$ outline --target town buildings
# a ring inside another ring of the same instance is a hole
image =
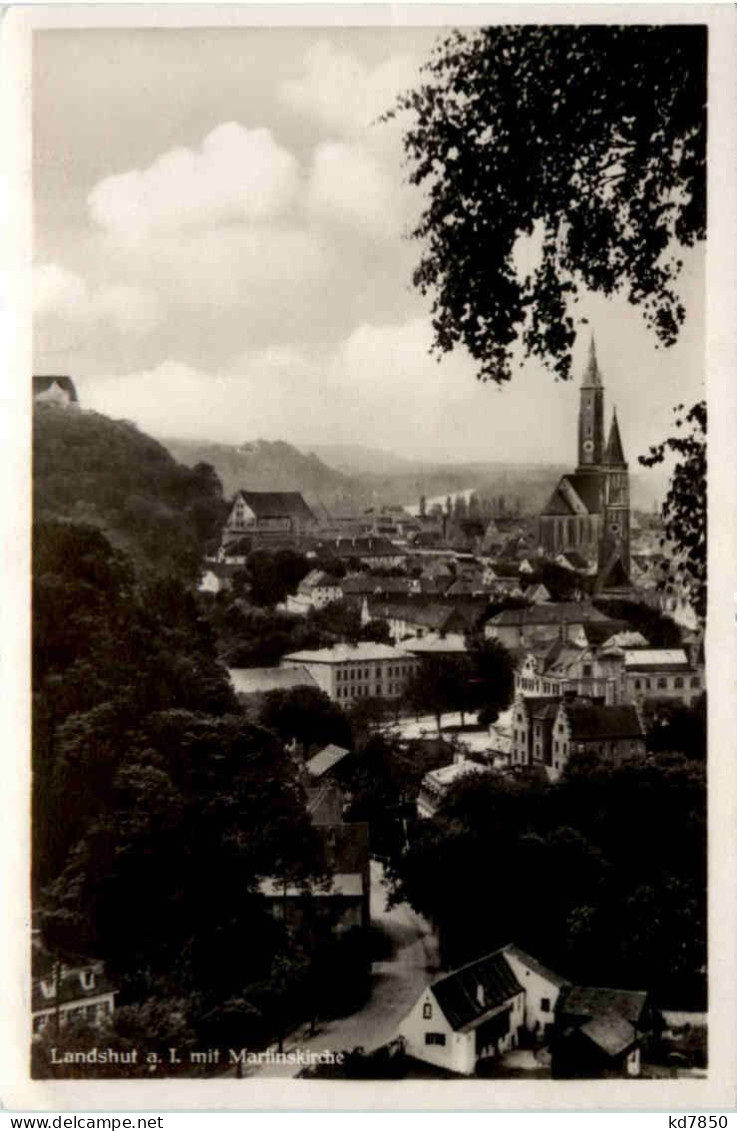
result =
[[[281,665],[285,668],[301,668],[307,671],[322,690],[332,699],[344,706],[363,698],[396,699],[402,695],[405,685],[418,668],[419,660],[405,650],[391,645],[364,642],[356,644],[340,644],[327,648],[290,653],[282,658]]]
[[[511,763],[513,767],[536,767],[544,771],[548,779],[554,781],[559,778],[572,755],[592,753],[616,764],[626,758],[646,754],[646,736],[644,723],[637,707],[632,704],[607,705],[568,694],[562,698],[550,697],[519,696],[514,705]]]

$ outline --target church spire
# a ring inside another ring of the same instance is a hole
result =
[[[616,465],[626,466],[622,443],[617,419],[616,406],[613,411],[613,415],[605,455],[604,463],[611,466]]]
[[[601,388],[602,384],[597,361],[594,335],[592,333],[590,345],[588,362],[585,370],[582,382],[582,388]]]

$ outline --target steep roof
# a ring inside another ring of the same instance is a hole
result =
[[[432,984],[431,989],[442,1011],[453,1029],[457,1031],[465,1031],[474,1028],[484,1020],[488,1014],[523,991],[502,949],[468,964],[448,974]]]
[[[595,1017],[580,1028],[580,1032],[584,1035],[609,1056],[618,1056],[633,1045],[637,1037],[636,1027],[624,1018],[615,1013],[606,1013]]]
[[[599,372],[595,346],[595,341],[592,334],[589,350],[589,354],[587,364],[583,375],[582,384],[582,388],[592,387],[601,389],[602,385],[601,376]]]
[[[526,608],[503,610],[490,619],[489,624],[497,626],[519,626],[541,624],[572,623],[612,623],[611,620],[593,606],[585,602],[558,602],[560,603],[538,605]]]
[[[262,492],[239,490],[236,497],[242,498],[258,518],[277,517],[288,517],[314,523],[315,517],[299,492]]]
[[[525,952],[515,944],[510,944],[504,948],[505,953],[515,956],[523,963],[531,969],[539,974],[551,983],[557,985],[561,988],[569,984],[567,980]]]
[[[67,375],[33,375],[32,382],[33,396],[36,397],[44,393],[55,384],[64,391],[69,394],[70,400],[75,403],[79,403],[75,385],[71,377]]]
[[[647,998],[647,992],[605,987],[591,987],[571,986],[562,990],[557,1005],[557,1014],[589,1020],[602,1015],[616,1015],[626,1020],[632,1025],[637,1025],[644,1010]]]
[[[615,407],[613,414],[605,455],[604,462],[608,465],[617,465],[626,466],[626,461],[624,456],[622,443],[617,418],[616,409]]]
[[[601,475],[597,473],[581,473],[575,472],[564,477],[573,488],[589,513],[594,514],[600,512],[600,493]]]
[[[570,723],[571,736],[574,741],[581,741],[635,738],[641,738],[644,734],[643,726],[635,707],[631,705],[597,705],[584,702],[564,703],[564,709]]]

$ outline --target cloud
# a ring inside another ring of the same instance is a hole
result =
[[[418,63],[411,55],[392,55],[372,69],[348,52],[341,52],[328,40],[320,40],[306,51],[303,60],[304,73],[302,79],[283,81],[277,89],[281,101],[295,111],[312,118],[335,134],[350,137],[366,131],[379,117],[393,106],[399,93],[413,85],[417,81]]]
[[[400,187],[396,181],[364,147],[355,143],[329,142],[318,146],[315,151],[308,185],[307,206],[312,215],[324,221],[339,221],[352,224],[372,236],[396,237],[401,234],[402,222]]]
[[[109,415],[134,419],[141,428],[157,436],[179,436],[237,443],[252,439],[282,439],[300,445],[339,441],[370,444],[413,455],[427,450],[439,456],[464,449],[469,418],[463,404],[477,392],[469,361],[459,356],[439,365],[429,356],[430,328],[423,319],[415,319],[395,326],[362,324],[324,357],[290,346],[246,351],[215,373],[170,360],[140,372],[81,381],[80,394],[84,404]],[[177,405],[175,421],[172,425],[171,404]]]
[[[156,296],[148,290],[126,285],[114,285],[95,288],[89,286],[82,277],[56,264],[44,264],[34,269],[33,292],[34,313],[41,317],[55,317],[76,325],[103,323],[125,334],[146,335],[159,323],[161,316],[160,304]]]
[[[278,145],[269,129],[247,129],[235,121],[218,126],[205,137],[199,149],[177,148],[162,154],[145,170],[135,170],[103,179],[89,193],[88,204],[92,218],[100,227],[128,238],[140,238],[154,232],[176,232],[188,229],[231,224],[235,222],[260,223],[286,214],[297,199],[300,181],[298,163],[292,154]]]

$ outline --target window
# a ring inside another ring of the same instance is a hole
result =
[[[667,689],[668,684],[666,678],[660,677],[657,681],[657,689]]]
[[[446,1042],[445,1034],[433,1032],[425,1032],[425,1045],[432,1045],[445,1046]]]
[[[682,689],[684,685],[683,677],[675,677],[674,682],[674,688]]]
[[[634,682],[634,686],[635,690],[640,690],[641,686],[641,682],[639,679],[635,679]]]
[[[550,1007],[551,1003],[549,998],[541,998],[540,1005],[541,1012],[548,1013],[550,1012]]]
[[[691,688],[700,688],[700,676],[693,676],[690,681]]]
[[[432,1006],[430,1002],[423,1003],[423,1019],[427,1020],[432,1018]]]
[[[591,678],[592,674],[592,665],[588,664],[583,665],[583,678]]]

